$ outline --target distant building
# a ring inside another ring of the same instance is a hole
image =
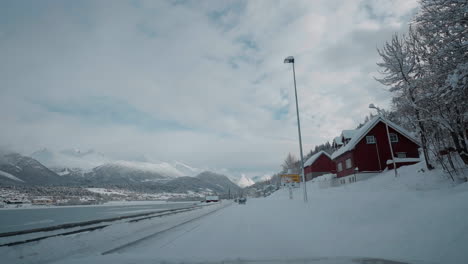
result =
[[[219,202],[220,198],[219,200],[219,196],[206,196],[205,198],[205,202],[209,203],[210,202]]]
[[[32,204],[35,205],[49,205],[53,204],[53,200],[50,198],[44,197],[40,197],[38,198],[32,199]]]
[[[393,161],[391,155],[385,124],[387,124],[389,129],[390,139],[397,166],[413,164],[419,162],[419,151],[420,143],[407,131],[394,123],[379,116],[376,116],[359,129],[355,130],[346,130],[342,132],[343,146],[334,152],[331,157],[336,165],[337,178],[343,177],[357,173],[374,172],[378,172],[382,171],[386,168],[393,168]]]
[[[319,152],[311,156],[304,164],[304,172],[306,181],[308,181],[314,178],[324,174],[331,173],[335,173],[335,165],[330,155],[326,152],[322,150],[322,151]]]
[[[5,199],[4,202],[7,204],[22,204],[26,202],[22,199],[14,198],[7,198],[9,199]]]

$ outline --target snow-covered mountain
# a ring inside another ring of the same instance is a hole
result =
[[[119,161],[113,161],[97,167],[93,169],[93,171],[100,168],[111,168],[117,171],[126,172],[137,171],[158,174],[165,178],[173,178],[177,177],[186,176],[171,164],[165,162],[157,163],[144,162],[126,161],[121,160]]]
[[[193,177],[179,177],[164,183],[163,187],[165,191],[172,192],[210,192],[220,194],[226,194],[237,195],[241,188],[224,175],[208,171],[205,171]]]
[[[33,158],[21,155],[17,153],[9,152],[11,153],[0,153],[0,184],[13,185],[19,184],[21,185],[25,184],[30,185],[59,185],[64,183],[63,179],[58,175]]]
[[[193,167],[181,162],[177,161],[173,161],[171,164],[172,166],[185,176],[194,176],[202,172],[202,169],[196,168]]]
[[[82,151],[78,149],[67,149],[60,151],[54,151],[50,149],[44,148],[30,154],[31,157],[37,160],[61,176],[72,176],[83,175],[90,172],[99,167],[105,165],[108,167],[112,166],[117,167],[123,170],[131,170],[156,173],[164,177],[195,176],[203,170],[191,166],[179,161],[167,162],[154,160],[144,157],[137,160],[116,160],[96,151],[92,150]]]
[[[46,166],[52,169],[74,168],[78,168],[84,171],[89,171],[94,168],[101,165],[113,161],[109,158],[103,154],[95,151],[94,150],[82,151],[78,149],[67,149],[60,151],[55,151],[45,148],[44,148],[34,152],[29,156],[37,160]]]
[[[157,164],[145,162],[139,162],[117,161],[108,163],[95,167],[90,171],[83,174],[81,170],[64,168],[63,170],[52,171],[35,159],[15,153],[0,153],[0,186],[52,186],[113,187],[144,192],[156,192],[198,193],[237,194],[241,188],[231,181],[224,175],[206,171],[194,176],[186,176],[171,164],[162,162]],[[179,167],[182,166],[192,172],[196,170],[182,163],[178,163]]]
[[[267,175],[259,176],[255,176],[251,178],[255,183],[260,182],[262,182],[267,181],[271,179],[271,175],[265,174]]]
[[[237,183],[237,185],[238,185],[243,188],[246,187],[250,186],[256,183],[251,179],[246,176],[247,175],[242,174],[242,176],[241,177]]]
[[[239,177],[237,173],[228,173],[228,177],[224,176],[225,173],[220,173],[215,169],[202,169],[193,167],[180,161],[176,161],[168,162],[156,160],[143,156],[137,160],[117,160],[91,149],[92,150],[82,151],[78,149],[67,149],[59,151],[43,148],[31,154],[31,159],[43,164],[52,172],[55,178],[60,178],[55,182],[66,184],[89,186],[108,186],[112,185],[125,187],[128,186],[139,188],[142,184],[151,185],[152,189],[159,190],[160,187],[164,189],[193,190],[205,185],[212,180],[216,180],[215,186],[224,186],[220,189],[214,188],[212,184],[210,189],[218,191],[225,188],[234,190],[237,187],[229,186],[232,184],[242,187],[247,187],[252,185],[257,181],[264,180],[264,177],[252,179],[243,174]],[[9,171],[4,171],[3,178],[11,183],[14,179]],[[198,176],[200,176],[204,183],[202,184],[197,180],[186,178]],[[161,183],[171,182],[168,186],[161,187]],[[173,180],[177,178],[184,178],[174,182]],[[214,173],[207,173],[203,171],[214,171]]]

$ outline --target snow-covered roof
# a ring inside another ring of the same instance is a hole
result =
[[[334,159],[347,152],[353,149],[367,133],[381,121],[385,123],[390,127],[412,141],[418,145],[420,145],[419,141],[409,132],[400,126],[380,116],[376,116],[365,124],[361,128],[357,129],[349,143],[336,151],[330,156]]]
[[[313,155],[304,163],[304,167],[310,166],[311,165],[323,154],[324,154],[328,157],[331,158],[331,156],[326,152],[322,150],[317,153]]]
[[[340,136],[336,137],[333,139],[333,141],[334,143],[338,145],[342,145],[343,144],[342,139],[342,137]]]
[[[344,138],[349,139],[353,138],[353,137],[356,133],[359,130],[357,129],[355,130],[344,130],[342,131],[342,135]]]
[[[421,161],[420,158],[395,158],[395,163],[404,163],[415,162],[419,162]],[[393,160],[389,159],[391,160],[387,160],[386,164],[388,165],[393,163]]]

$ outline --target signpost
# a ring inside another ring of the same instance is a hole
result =
[[[301,175],[299,174],[284,174],[282,175],[281,176],[281,181],[284,186],[287,184],[290,187],[299,187],[300,181],[301,183]]]
[[[281,175],[281,182],[285,185],[287,185],[289,192],[289,199],[293,199],[293,193],[292,188],[295,187],[299,187],[300,179],[301,179],[301,175],[297,174],[285,174]]]

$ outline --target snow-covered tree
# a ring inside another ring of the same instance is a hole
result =
[[[423,101],[419,98],[425,88],[424,77],[424,72],[417,57],[410,43],[413,43],[413,33],[409,37],[394,35],[391,41],[386,43],[382,49],[378,50],[383,62],[376,64],[383,69],[381,73],[384,77],[377,80],[385,85],[390,86],[390,91],[395,92],[396,106],[403,114],[414,116],[412,122],[419,132],[424,156],[428,169],[432,169],[429,159],[427,141],[427,133],[425,125],[423,121],[422,111],[425,109],[420,105]]]
[[[466,133],[468,126],[468,0],[420,0],[421,7],[410,26],[408,34],[401,36],[396,35],[378,51],[382,59],[379,63],[383,77],[378,79],[381,83],[390,87],[390,91],[394,93],[393,102],[396,114],[400,116],[399,120],[413,126],[419,133],[423,149],[424,156],[430,169],[429,152],[433,153],[437,161],[443,165],[441,154],[454,150],[466,166],[468,165],[468,142]],[[456,170],[456,166],[450,162],[452,169]]]
[[[300,173],[301,169],[300,161],[293,155],[294,154],[289,153],[288,154],[282,165],[282,173],[287,173],[289,169],[293,173]]]

